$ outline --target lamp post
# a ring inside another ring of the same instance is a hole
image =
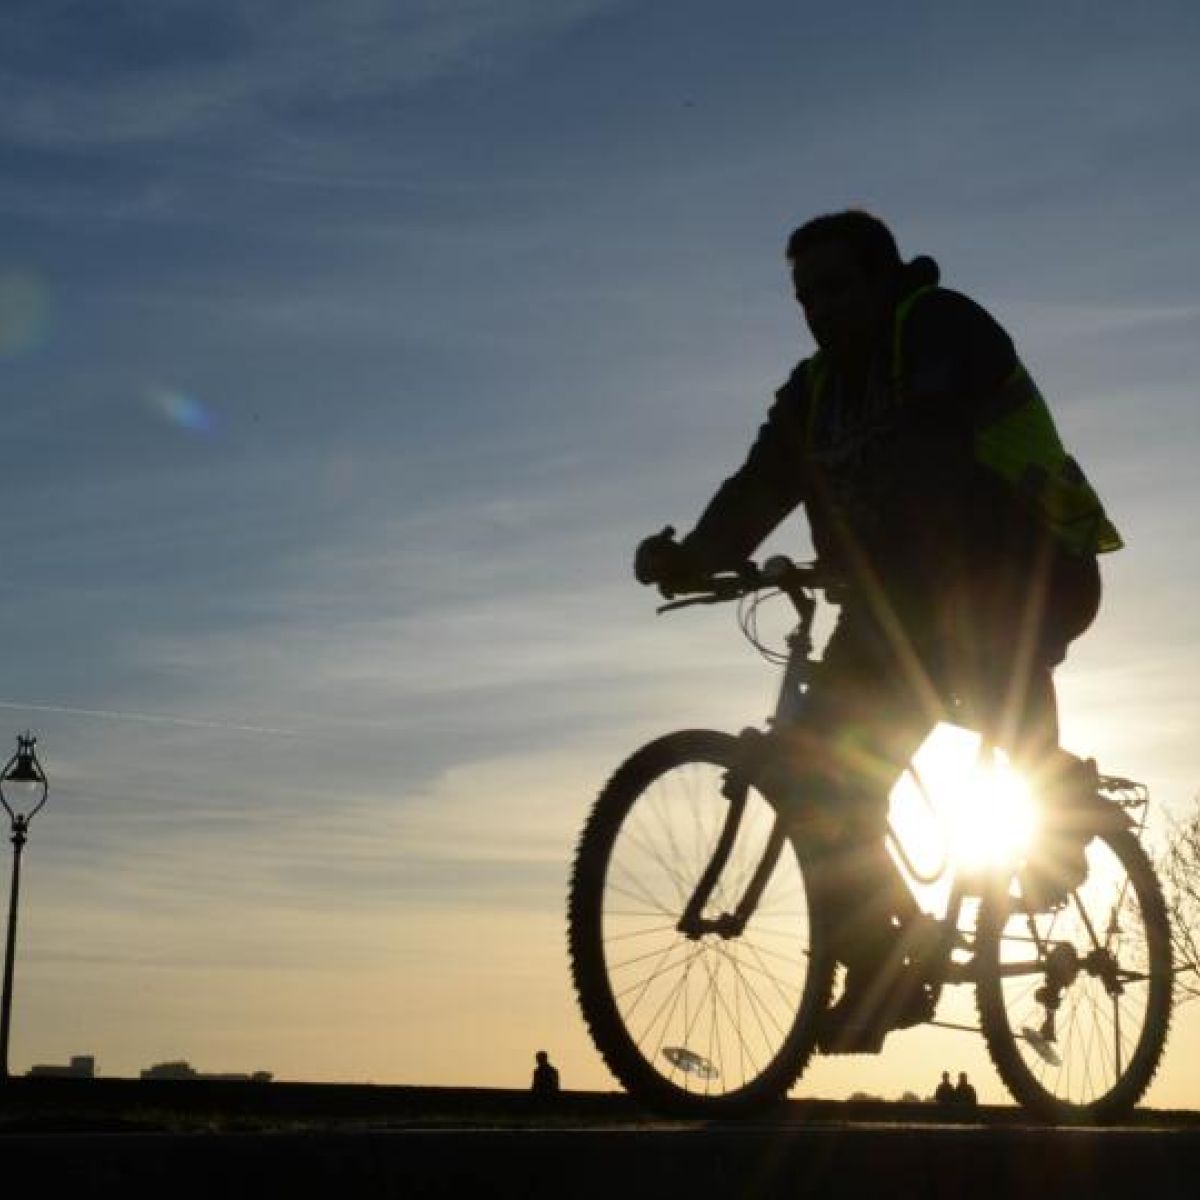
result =
[[[48,790],[47,780],[35,751],[36,738],[27,732],[17,737],[18,749],[0,772],[0,799],[11,820],[11,839],[14,850],[2,995],[0,999],[0,1080],[9,1078],[8,1056],[21,857],[30,822],[46,802]],[[19,789],[18,793],[37,800],[27,814],[14,811],[5,790]]]

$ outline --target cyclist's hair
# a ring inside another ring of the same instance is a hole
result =
[[[880,219],[860,208],[817,216],[791,232],[787,243],[786,256],[789,262],[794,262],[804,252],[815,246],[835,242],[848,246],[864,270],[873,275],[891,275],[900,271],[903,265],[893,234]]]

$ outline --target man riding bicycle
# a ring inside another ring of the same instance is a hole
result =
[[[635,576],[670,593],[696,588],[715,571],[737,569],[791,511],[804,504],[821,567],[845,582],[845,602],[799,724],[784,734],[798,792],[829,812],[817,880],[839,914],[829,935],[847,973],[843,996],[827,1016],[822,1048],[842,1052],[877,1051],[886,1032],[928,1018],[930,1001],[913,940],[920,916],[884,845],[888,794],[898,775],[933,726],[944,717],[987,731],[1034,784],[1043,804],[1044,839],[1022,874],[1022,892],[1039,909],[1058,905],[1085,877],[1084,842],[1072,817],[1095,795],[1095,768],[1060,749],[1052,670],[1095,617],[1101,595],[1096,555],[1121,548],[1121,540],[1079,467],[1064,450],[1044,401],[998,322],[966,296],[938,286],[939,267],[927,256],[903,263],[888,227],[868,213],[848,211],[815,218],[792,233],[787,248],[795,292],[818,348],[782,385],[744,465],[721,485],[692,531],[678,543],[670,530],[645,540],[636,551]]]

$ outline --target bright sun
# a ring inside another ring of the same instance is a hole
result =
[[[933,884],[942,867],[970,871],[1015,864],[1025,856],[1037,830],[1037,811],[1027,784],[1000,753],[989,768],[980,759],[980,737],[956,726],[939,725],[914,756],[915,775],[904,776],[892,792],[891,820],[918,883]]]

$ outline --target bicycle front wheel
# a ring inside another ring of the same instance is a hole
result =
[[[1106,1122],[1124,1117],[1144,1094],[1159,1064],[1169,1027],[1173,978],[1168,920],[1161,888],[1146,853],[1132,832],[1121,830],[1096,835],[1087,848],[1088,875],[1061,911],[1030,914],[1018,895],[992,895],[981,907],[977,946],[977,999],[983,1032],[994,1064],[1015,1099],[1038,1117],[1055,1122]]]
[[[645,746],[620,767],[597,799],[578,845],[570,892],[569,935],[574,984],[591,1037],[613,1074],[634,1096],[658,1110],[695,1115],[729,1115],[776,1101],[784,1096],[814,1052],[817,1018],[828,1002],[835,968],[814,932],[800,846],[789,836],[771,846],[778,815],[770,800],[752,787],[732,798],[723,788],[739,742],[727,734],[695,730],[671,734]],[[739,931],[682,932],[680,918],[723,841],[728,852],[703,912],[710,927],[719,916],[734,912],[767,855],[776,859],[752,913]]]

